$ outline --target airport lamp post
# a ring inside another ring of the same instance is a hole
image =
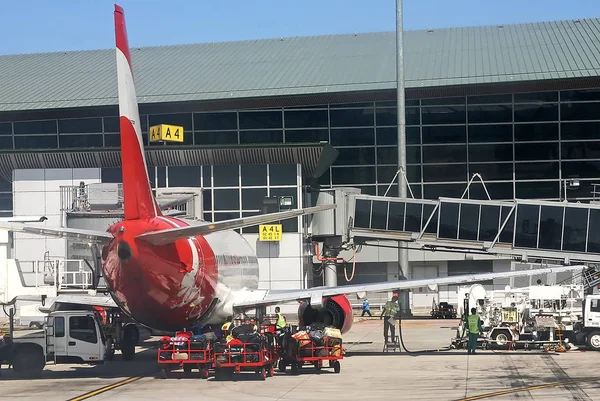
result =
[[[403,4],[402,0],[396,0],[396,30],[397,92],[397,125],[398,147],[398,166],[405,175],[406,172],[406,156],[405,101],[404,71],[403,56]],[[398,254],[399,280],[407,280],[405,275],[408,270],[408,249],[401,246],[400,240],[398,243]],[[400,313],[405,316],[410,316],[409,294],[408,290],[403,290],[398,294],[402,309]],[[401,173],[397,177],[398,181],[399,197],[403,198],[407,198],[407,188]]]

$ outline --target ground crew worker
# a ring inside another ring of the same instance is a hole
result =
[[[286,320],[284,316],[280,311],[280,307],[276,307],[275,310],[276,315],[277,313],[276,329],[278,330],[283,329],[286,325]]]
[[[254,318],[251,318],[250,321],[250,325],[252,325],[255,332],[256,330],[257,332],[258,328],[256,324],[256,322]]]
[[[471,308],[471,315],[469,315],[467,319],[468,339],[468,354],[475,354],[475,350],[477,346],[477,340],[482,329],[482,323],[480,317],[476,313],[476,308]]]
[[[229,316],[226,318],[226,322],[221,326],[222,335],[226,338],[230,332],[230,327],[232,324],[233,316]]]
[[[365,299],[362,305],[362,312],[361,316],[362,318],[365,314],[366,313],[370,316],[368,317],[372,317],[372,316],[370,312],[370,305],[368,299]]]
[[[398,298],[395,294],[391,300],[386,303],[380,316],[382,320],[385,316],[384,325],[384,339],[387,344],[388,341],[388,327],[391,333],[392,341],[395,344],[395,320],[394,320],[397,316],[399,311]],[[392,322],[388,321],[392,319]]]

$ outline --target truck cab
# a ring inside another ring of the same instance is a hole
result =
[[[586,336],[586,344],[592,349],[598,351],[600,350],[600,295],[594,294],[596,295],[587,295],[584,300],[583,305],[583,331]]]
[[[59,311],[50,313],[47,318],[44,330],[23,335],[13,339],[10,351],[4,353],[4,359],[12,365],[14,372],[21,376],[32,377],[39,376],[47,362],[62,363],[81,363],[94,364],[103,362],[107,353],[107,342],[103,334],[96,313],[88,311]]]

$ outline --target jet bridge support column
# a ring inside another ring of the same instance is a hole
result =
[[[329,247],[325,245],[323,250],[324,264],[324,286],[328,287],[332,287],[337,286],[337,258],[339,254],[339,251],[333,248]]]

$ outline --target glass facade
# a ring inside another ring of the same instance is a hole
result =
[[[566,190],[568,199],[585,201],[591,197],[591,182],[600,178],[600,89],[591,89],[418,99],[406,101],[407,177],[416,198],[460,197],[474,172],[482,175],[492,199],[532,198],[557,200],[564,197],[562,183],[569,178],[580,178],[580,187]],[[284,143],[327,141],[340,152],[333,166],[317,181],[324,186],[357,186],[366,194],[384,195],[397,170],[396,101],[380,101],[348,104],[332,104],[262,110],[229,110],[225,111],[142,115],[142,126],[146,143],[148,126],[161,123],[180,125],[186,130],[184,146]],[[226,217],[228,213],[252,213],[258,211],[251,202],[280,181],[271,177],[274,168],[252,166],[216,167],[175,167],[156,173],[158,183],[168,178],[170,186],[202,185],[210,194],[211,207],[206,211],[216,220]],[[115,147],[119,145],[117,116],[0,123],[0,149],[73,148]],[[471,199],[486,199],[481,183],[474,181],[468,194]],[[388,195],[397,196],[397,185],[393,185]],[[173,145],[145,143],[151,147]],[[243,192],[247,182],[252,191]],[[10,209],[7,202],[0,210]]]

